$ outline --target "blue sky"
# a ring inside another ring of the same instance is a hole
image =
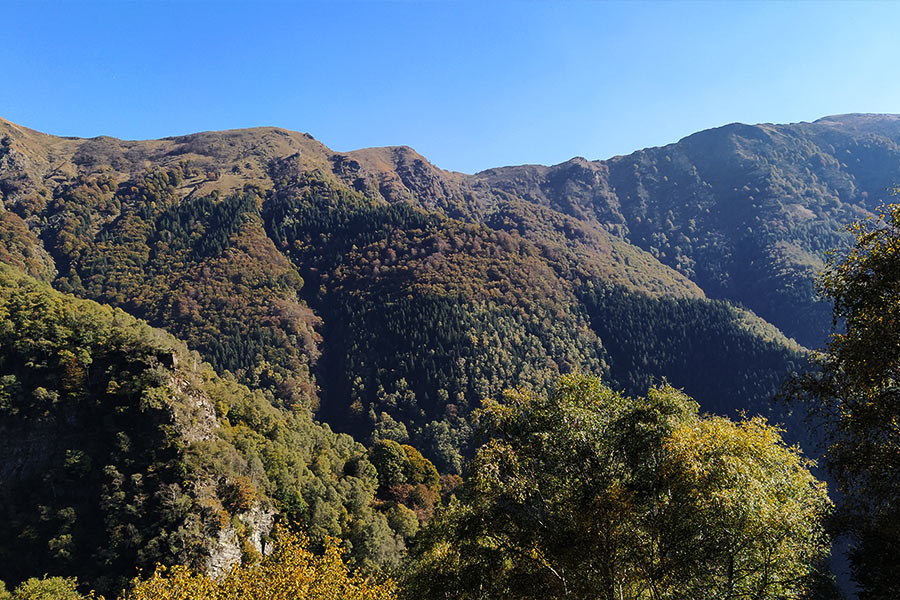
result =
[[[843,112],[900,112],[900,34],[900,3],[832,2],[387,2],[359,1],[231,2],[118,0],[114,2],[4,0],[0,3],[2,84],[0,117],[52,134],[146,139],[206,130],[272,125],[308,132],[335,150],[402,144],[412,146],[442,168],[469,172],[508,164],[560,162],[574,156],[599,159],[677,140],[695,131],[732,122],[795,122]]]

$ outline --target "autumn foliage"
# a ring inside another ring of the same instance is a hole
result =
[[[389,580],[377,581],[349,569],[342,559],[342,552],[337,540],[330,539],[323,555],[314,554],[309,548],[309,539],[281,527],[276,533],[274,551],[255,564],[237,566],[221,579],[215,579],[182,566],[159,567],[152,577],[144,581],[136,580],[132,590],[119,600],[257,600],[263,598],[270,600],[393,600],[396,596],[394,583]]]

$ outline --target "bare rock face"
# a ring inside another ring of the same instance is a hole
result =
[[[230,525],[220,531],[211,550],[206,566],[207,573],[212,577],[217,578],[225,574],[233,567],[241,563],[242,553],[241,545],[235,528]]]
[[[273,527],[276,513],[257,504],[251,510],[238,514],[232,522],[220,530],[214,541],[210,546],[210,554],[206,563],[207,573],[212,577],[220,577],[242,561],[246,551],[251,549],[261,554],[269,552],[265,542]]]
[[[247,540],[253,547],[257,551],[262,554],[267,554],[272,550],[266,544],[267,537],[271,533],[274,523],[276,512],[272,510],[264,510],[260,507],[258,507],[238,517],[241,522],[247,527]]]

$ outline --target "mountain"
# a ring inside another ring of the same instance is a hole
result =
[[[830,327],[829,308],[816,302],[812,279],[828,250],[844,247],[851,238],[843,227],[851,221],[869,216],[873,208],[891,199],[890,191],[900,179],[900,116],[855,114],[822,118],[816,122],[785,125],[730,125],[694,134],[672,145],[638,151],[630,155],[593,163],[578,159],[552,167],[523,166],[489,170],[474,177],[475,181],[603,227],[646,251],[695,282],[709,296],[741,303],[808,347],[822,344]]]
[[[696,397],[707,410],[726,413],[744,409],[773,415],[769,400],[786,374],[802,364],[804,349],[752,312],[711,296],[736,301],[767,314],[748,289],[782,307],[797,297],[798,315],[769,315],[795,335],[811,302],[805,286],[819,249],[840,238],[839,218],[864,213],[864,205],[845,204],[832,220],[808,228],[809,250],[790,244],[792,228],[775,240],[764,227],[744,228],[766,206],[818,208],[811,198],[751,201],[717,194],[729,181],[716,164],[688,166],[688,160],[719,161],[725,149],[687,150],[705,146],[698,139],[596,164],[579,158],[555,167],[510,167],[470,176],[442,171],[406,146],[335,153],[305,134],[270,128],[206,133],[149,141],[58,138],[2,121],[0,127],[1,259],[67,293],[115,306],[181,338],[217,369],[260,391],[280,410],[309,409],[336,428],[368,441],[379,437],[414,443],[444,471],[460,470],[471,427],[467,414],[485,398],[513,385],[544,390],[561,372],[598,372],[629,393],[640,393],[662,377]],[[734,189],[752,169],[739,156],[783,152],[775,142],[749,144],[750,134],[737,126],[699,135],[733,150]],[[865,136],[838,119],[809,126]],[[758,259],[758,254],[781,249],[780,263]],[[806,173],[787,158],[777,172]],[[887,143],[879,141],[871,151],[881,157]],[[769,274],[745,280],[754,269]]]
[[[117,591],[138,565],[189,563],[214,572],[255,554],[276,517],[303,524],[315,546],[331,535],[340,538],[353,564],[369,570],[396,566],[406,544],[458,480],[476,425],[469,415],[483,400],[513,386],[545,392],[563,372],[591,372],[633,396],[664,379],[696,398],[704,411],[761,413],[786,425],[788,439],[813,447],[804,425],[771,399],[788,373],[805,367],[808,348],[822,344],[831,326],[830,307],[816,301],[814,278],[831,248],[840,251],[852,238],[844,224],[870,215],[900,181],[900,116],[843,115],[788,125],[728,125],[689,136],[676,143],[598,162],[576,158],[556,166],[516,165],[469,175],[443,171],[407,146],[336,153],[305,134],[270,128],[205,133],[148,141],[59,138],[0,120],[0,447],[7,458],[0,467],[0,539],[15,541],[0,548],[0,579],[13,584],[37,573],[74,575],[101,591]]]
[[[598,372],[629,393],[642,393],[652,381],[664,378],[698,398],[705,409],[724,413],[743,409],[772,414],[768,400],[786,373],[803,365],[803,347],[821,345],[830,326],[828,307],[816,302],[813,278],[827,251],[848,242],[843,224],[864,216],[886,199],[900,169],[900,118],[888,115],[846,115],[789,125],[731,125],[694,134],[677,143],[599,162],[576,158],[559,165],[506,167],[471,175],[442,171],[407,146],[335,153],[306,134],[271,128],[206,133],[149,141],[58,138],[0,120],[0,259],[64,292],[116,306],[178,336],[221,372],[228,371],[281,408],[303,407],[362,440],[384,437],[417,444],[445,470],[459,470],[470,426],[466,416],[482,399],[510,386],[546,388],[557,374],[575,370]]]

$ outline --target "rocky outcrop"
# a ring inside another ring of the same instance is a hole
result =
[[[275,511],[265,509],[258,503],[250,510],[236,515],[231,522],[220,530],[214,541],[210,546],[210,553],[206,563],[206,570],[212,577],[219,577],[235,566],[239,564],[248,552],[255,552],[263,555],[270,551],[265,542],[273,527],[276,515]]]

